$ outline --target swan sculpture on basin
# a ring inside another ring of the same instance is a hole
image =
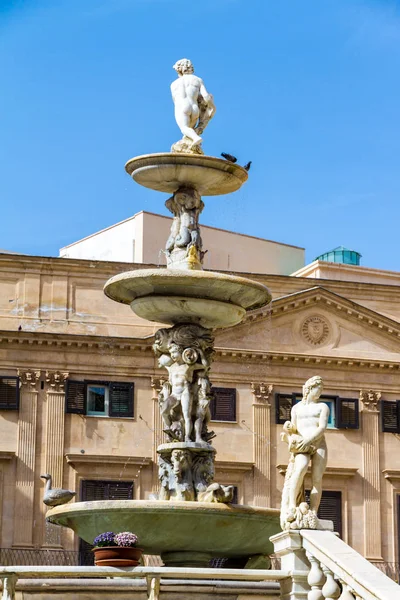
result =
[[[44,474],[39,477],[46,480],[46,484],[45,491],[43,498],[43,503],[47,505],[52,507],[61,505],[65,504],[71,500],[76,494],[76,492],[59,488],[52,489],[52,476],[49,474]]]

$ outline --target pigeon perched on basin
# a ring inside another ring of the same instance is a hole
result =
[[[247,171],[249,171],[252,163],[252,161],[248,161],[250,162],[246,163],[243,168]]]
[[[237,162],[237,158],[234,156],[230,154],[222,152],[221,155],[224,159],[230,162],[235,163]]]
[[[47,505],[52,507],[64,504],[70,501],[76,494],[76,492],[59,488],[52,489],[52,476],[49,474],[45,474],[40,476],[42,478],[46,480],[46,484],[45,491],[43,498],[43,503]]]

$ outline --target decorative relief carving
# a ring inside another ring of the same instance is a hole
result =
[[[264,383],[265,382],[257,383],[251,382],[251,388],[252,392],[258,403],[266,405],[270,405],[270,399],[273,389],[273,385]]]
[[[365,410],[371,412],[376,412],[378,409],[378,403],[381,398],[381,391],[367,390],[368,391],[361,390],[359,398],[362,403]]]
[[[65,388],[65,383],[69,375],[69,373],[57,371],[54,372],[46,371],[46,382],[51,390],[57,392],[64,392]]]
[[[330,333],[330,327],[328,321],[323,317],[319,315],[312,315],[306,318],[301,327],[301,333],[304,339],[310,344],[314,346],[318,346],[323,344],[327,339]]]
[[[41,370],[26,369],[28,370],[18,370],[18,375],[20,378],[20,384],[29,386],[34,387],[36,386],[40,379],[41,374]]]

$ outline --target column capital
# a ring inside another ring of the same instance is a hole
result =
[[[363,411],[368,412],[379,412],[378,408],[378,404],[381,398],[381,392],[373,390],[361,390],[360,393],[359,398],[362,404]]]
[[[35,388],[39,381],[41,376],[41,371],[32,369],[18,369],[18,375],[20,379],[20,385],[29,387],[33,389]]]
[[[268,384],[264,382],[251,382],[251,391],[254,396],[255,400],[254,404],[262,404],[266,406],[271,406],[270,400],[273,390],[273,384]]]
[[[65,391],[65,384],[69,374],[68,372],[52,371],[46,371],[46,382],[48,385],[47,391],[52,391],[62,393]]]

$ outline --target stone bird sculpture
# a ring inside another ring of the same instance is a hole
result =
[[[57,488],[52,489],[52,478],[50,474],[45,474],[40,476],[41,478],[46,480],[46,484],[45,491],[43,498],[43,503],[47,505],[52,507],[64,504],[70,501],[77,493],[69,490]]]
[[[221,155],[224,159],[230,162],[235,163],[237,162],[237,158],[234,156],[230,154],[222,152]]]

